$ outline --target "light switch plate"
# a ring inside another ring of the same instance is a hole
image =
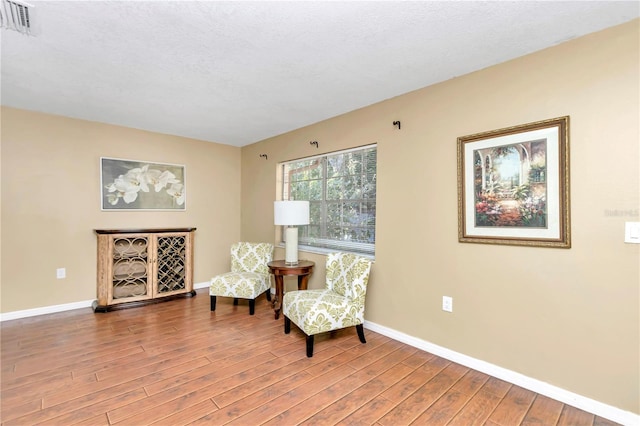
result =
[[[442,309],[447,312],[452,312],[453,308],[453,302],[452,297],[448,296],[443,296],[442,301]]]
[[[625,222],[625,240],[623,240],[627,243],[633,243],[640,244],[640,222]]]

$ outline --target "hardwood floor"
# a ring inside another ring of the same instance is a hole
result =
[[[367,330],[367,344],[360,344],[354,328],[316,337],[314,358],[306,358],[304,337],[294,324],[289,335],[284,334],[282,317],[276,321],[264,295],[256,301],[256,315],[250,317],[246,301],[234,307],[231,299],[219,298],[216,313],[209,312],[208,289],[201,289],[196,297],[102,314],[94,314],[89,308],[4,322],[1,328],[1,425],[148,425],[222,424],[239,425],[405,425],[615,425],[609,421]]]

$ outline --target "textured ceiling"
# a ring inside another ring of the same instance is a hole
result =
[[[398,1],[244,2],[202,1],[32,1],[36,36],[31,38],[9,30],[1,30],[1,100],[3,105],[238,146],[242,146],[535,51],[639,17],[638,1],[522,1],[510,2]]]

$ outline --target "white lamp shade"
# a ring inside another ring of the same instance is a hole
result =
[[[310,223],[309,214],[309,201],[274,201],[274,225],[306,225]]]

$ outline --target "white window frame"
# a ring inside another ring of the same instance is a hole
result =
[[[328,159],[355,152],[363,152],[367,150],[375,149],[377,162],[377,144],[363,146],[284,162],[278,164],[280,178],[278,191],[281,195],[280,199],[285,200],[293,199],[290,190],[291,184],[287,166],[298,162],[318,160],[318,166],[322,170],[320,179],[314,179],[321,181],[322,189],[321,200],[310,200],[312,213],[310,226],[314,226],[314,205],[321,210],[320,215],[326,217],[327,207],[345,202],[350,203],[360,203],[360,207],[373,205],[375,211],[376,191],[373,191],[373,198],[369,197],[345,200],[327,200],[327,177],[326,172]],[[348,229],[359,228],[372,233],[373,241],[367,242],[309,237],[305,226],[299,226],[299,248],[305,251],[319,253],[326,253],[340,251],[356,253],[371,258],[375,257],[375,214],[374,212],[373,225],[364,225],[344,228]],[[280,230],[280,240],[284,241],[284,229]],[[376,171],[373,177],[374,185],[377,181],[377,163]],[[361,175],[367,175],[363,171]],[[303,197],[296,200],[303,200]]]

